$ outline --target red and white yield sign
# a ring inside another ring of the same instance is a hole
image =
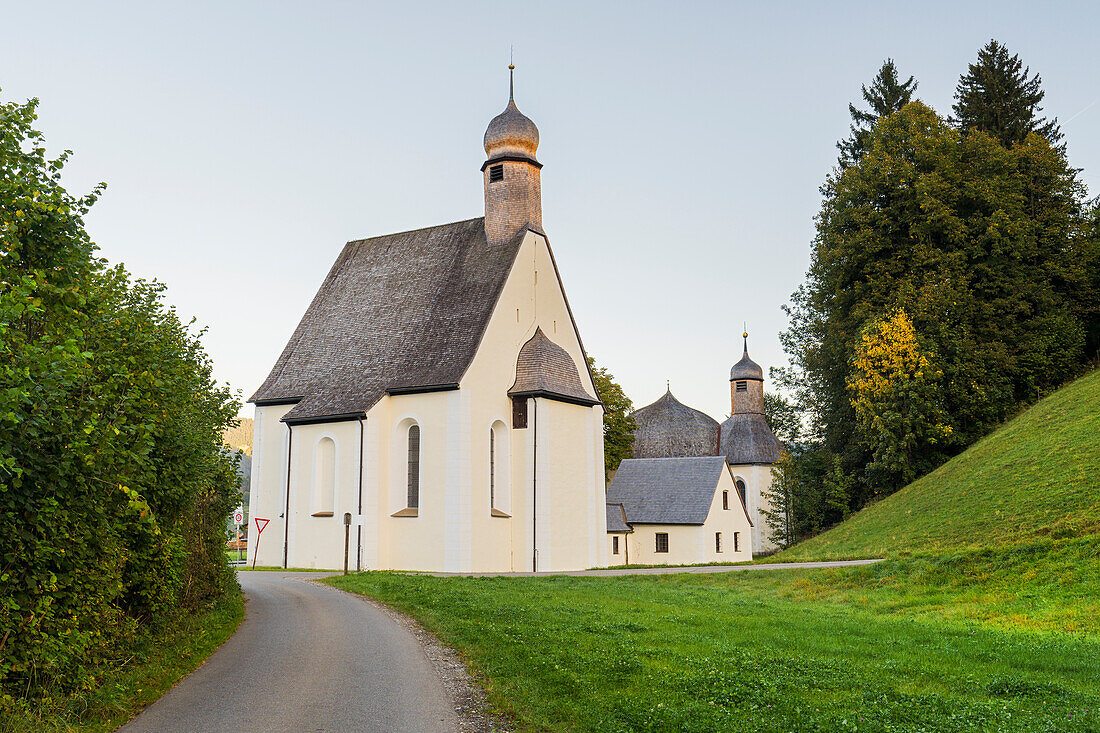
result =
[[[249,549],[253,556],[253,568],[255,570],[259,538],[262,533],[270,521],[269,519],[259,518],[255,518],[257,530],[256,542]]]

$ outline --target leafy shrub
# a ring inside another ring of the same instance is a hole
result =
[[[103,184],[81,198],[72,197],[59,183],[68,152],[48,160],[41,133],[33,129],[36,101],[0,104],[0,701],[94,686],[97,668],[113,659],[142,629],[155,630],[181,612],[194,610],[219,596],[233,581],[224,559],[225,519],[236,501],[235,461],[221,446],[221,432],[234,421],[238,405],[227,388],[216,386],[199,338],[162,300],[163,285],[131,279],[121,267],[107,267],[85,231],[82,218],[103,190]]]

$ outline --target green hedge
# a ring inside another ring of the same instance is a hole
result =
[[[82,218],[103,190],[102,184],[85,197],[72,197],[59,183],[67,153],[47,159],[41,134],[33,129],[37,101],[0,104],[0,709],[45,695],[95,687],[100,670],[111,665],[140,632],[154,631],[180,614],[202,608],[235,582],[225,560],[225,518],[237,501],[235,461],[220,443],[223,430],[235,420],[238,404],[227,388],[216,385],[198,333],[164,304],[159,283],[132,280],[121,267],[107,267],[85,231]]]

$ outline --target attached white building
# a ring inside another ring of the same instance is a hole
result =
[[[770,428],[764,414],[763,369],[748,356],[746,332],[743,357],[730,371],[731,415],[721,424],[706,414],[682,404],[668,391],[656,401],[635,411],[633,415],[637,424],[633,453],[636,458],[658,458],[720,456],[725,458],[741,502],[752,522],[751,547],[753,553],[761,554],[776,550],[776,545],[768,536],[769,529],[764,511],[769,508],[768,494],[772,484],[772,468],[781,456],[782,446]],[[616,472],[613,488],[619,478]]]
[[[485,217],[347,243],[262,387],[250,398],[256,409],[250,506],[252,518],[271,520],[261,537],[250,521],[249,547],[259,565],[304,568],[340,568],[345,560],[345,519],[350,520],[349,567],[441,571],[577,570],[608,563],[601,408],[584,351],[542,223],[538,129],[510,100],[505,111],[492,120],[485,135]]]
[[[742,502],[729,467],[722,456],[637,459],[623,460],[607,490],[606,516],[610,564],[695,564],[717,562],[739,562],[752,560],[751,538],[752,524]]]

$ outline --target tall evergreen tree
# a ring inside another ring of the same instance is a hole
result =
[[[837,146],[840,151],[839,163],[842,168],[846,168],[861,158],[866,149],[870,134],[875,124],[879,119],[900,109],[910,102],[918,84],[911,75],[905,82],[901,82],[893,58],[888,58],[883,64],[869,88],[864,84],[861,88],[862,96],[869,108],[868,110],[857,109],[854,104],[848,104],[852,121],[850,138],[838,142]]]
[[[1031,77],[1029,67],[1024,67],[1017,54],[1010,55],[1006,47],[992,39],[978,54],[977,62],[969,65],[967,73],[961,76],[955,91],[954,122],[960,130],[980,129],[998,139],[1005,147],[1011,147],[1024,141],[1028,134],[1034,132],[1042,136],[1056,147],[1064,137],[1056,120],[1048,120],[1037,115],[1042,109],[1039,104],[1045,96],[1038,73]]]
[[[1082,305],[1082,293],[1094,276],[1088,270],[1090,244],[1083,223],[1083,187],[1061,153],[1038,135],[1007,149],[987,133],[963,134],[916,100],[875,124],[865,155],[848,169],[827,179],[808,279],[792,297],[791,324],[782,339],[794,367],[781,373],[786,387],[794,389],[807,418],[807,433],[840,458],[843,472],[855,477],[853,506],[872,496],[878,487],[869,466],[874,459],[873,441],[851,400],[854,359],[865,326],[901,308],[909,315],[924,352],[935,354],[941,387],[933,393],[919,388],[919,400],[932,393],[944,411],[943,424],[954,427],[949,440],[928,441],[907,455],[920,473],[984,435],[1027,400],[1056,387],[1082,369],[1093,310]],[[924,414],[933,405],[909,404],[909,414]]]

